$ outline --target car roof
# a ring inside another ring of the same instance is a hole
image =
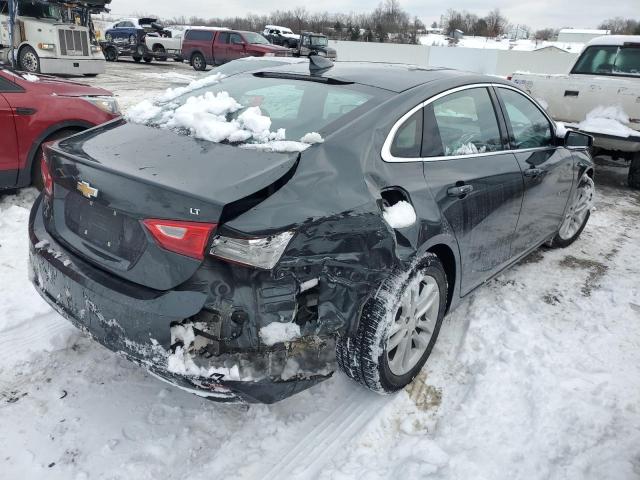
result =
[[[414,87],[442,79],[454,78],[463,79],[466,75],[472,82],[477,82],[479,78],[491,83],[497,79],[493,77],[480,76],[474,73],[458,71],[453,69],[420,67],[413,65],[366,62],[336,62],[333,67],[323,71],[311,73],[308,62],[261,68],[256,71],[300,75],[326,78],[341,82],[355,83],[383,89],[399,93]]]

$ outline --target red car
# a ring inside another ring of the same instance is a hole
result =
[[[43,144],[47,142],[57,140],[106,122],[120,116],[118,105],[111,92],[103,89],[52,77],[18,73],[0,64],[0,190],[23,187],[33,184],[41,189],[42,183],[40,165]]]
[[[189,60],[195,70],[204,71],[208,65],[218,65],[244,57],[279,56],[291,56],[290,49],[271,44],[264,36],[254,32],[242,31],[203,29],[190,29],[185,34],[182,46],[182,57]]]

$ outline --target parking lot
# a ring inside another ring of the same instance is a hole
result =
[[[640,193],[625,186],[626,170],[608,158],[597,158],[597,206],[580,240],[565,250],[539,249],[515,267],[475,291],[446,319],[435,352],[413,386],[396,396],[379,396],[362,389],[337,372],[331,380],[273,406],[228,406],[212,403],[169,386],[85,337],[43,302],[27,280],[29,208],[38,193],[32,188],[0,196],[0,312],[5,318],[0,329],[0,439],[3,478],[106,479],[209,478],[445,478],[524,478],[584,479],[637,478],[640,474],[640,249]],[[106,74],[82,81],[114,91],[124,111],[138,102],[207,74],[174,62],[139,64],[126,60],[108,65]]]

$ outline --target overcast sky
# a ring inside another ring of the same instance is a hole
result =
[[[494,7],[500,8],[513,24],[523,23],[535,28],[554,27],[594,28],[604,19],[619,16],[636,18],[640,17],[640,0],[461,0],[446,2],[432,0],[400,0],[403,8],[428,24],[438,19],[449,8],[464,9],[481,16]],[[369,12],[379,4],[378,0],[327,0],[320,2],[302,2],[297,4],[289,2],[268,2],[257,0],[112,0],[112,10],[115,14],[123,16],[136,13],[150,13],[161,17],[186,16],[212,17],[244,15],[248,13],[266,14],[278,8],[286,9],[290,5],[303,5],[310,11],[319,10],[333,12]]]

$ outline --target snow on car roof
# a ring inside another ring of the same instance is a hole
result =
[[[640,35],[608,35],[595,38],[588,42],[586,46],[600,45],[607,46],[622,46],[626,43],[631,43],[640,44]]]

